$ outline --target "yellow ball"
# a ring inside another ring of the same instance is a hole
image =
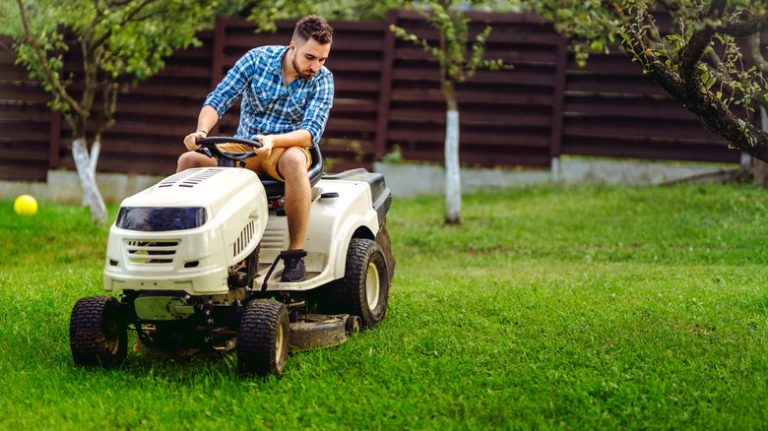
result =
[[[17,214],[21,215],[30,216],[36,214],[38,209],[38,205],[36,200],[33,196],[24,194],[17,197],[14,202],[14,210]]]

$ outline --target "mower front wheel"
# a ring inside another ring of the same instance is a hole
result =
[[[72,311],[70,322],[70,345],[74,361],[78,366],[100,366],[104,368],[112,368],[119,367],[125,360],[127,353],[127,326],[118,302],[114,297],[88,297],[78,300]]]
[[[262,376],[270,374],[281,374],[288,357],[290,332],[288,312],[286,307],[283,303],[270,299],[257,299],[249,302],[246,306],[241,319],[237,342],[238,370],[241,377],[248,377],[253,375]]]
[[[334,287],[334,296],[338,297],[338,302],[342,307],[340,311],[355,316],[360,316],[364,327],[369,328],[376,326],[384,317],[387,310],[388,296],[390,284],[384,254],[380,246],[375,241],[359,238],[353,238],[350,243],[347,255],[345,275]]]

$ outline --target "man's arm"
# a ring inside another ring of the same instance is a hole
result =
[[[257,150],[257,153],[262,153],[268,157],[271,152],[272,148],[286,148],[296,146],[307,148],[312,147],[312,137],[309,131],[303,129],[299,129],[294,131],[282,134],[268,135],[256,135],[255,139],[262,143],[263,147]]]
[[[184,144],[189,151],[193,151],[199,148],[195,141],[206,137],[209,132],[232,104],[243,93],[255,66],[258,61],[256,50],[251,50],[238,60],[227,73],[224,78],[207,97],[198,117],[197,130],[184,138]]]
[[[197,130],[202,131],[207,135],[210,131],[216,124],[218,122],[219,116],[218,112],[212,106],[208,105],[204,105],[200,112],[198,117]]]
[[[328,70],[316,83],[313,92],[313,97],[308,101],[300,128],[309,132],[312,143],[318,144],[324,131],[329,116],[329,112],[333,104],[334,90],[334,82],[332,73]]]
[[[213,127],[215,126],[218,120],[218,113],[211,105],[204,105],[199,114],[196,131],[188,135],[184,139],[184,144],[189,151],[194,151],[200,147],[196,144],[197,140],[205,138]]]

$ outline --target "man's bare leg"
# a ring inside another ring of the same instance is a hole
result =
[[[214,167],[218,165],[217,160],[200,153],[194,151],[190,151],[182,154],[178,159],[176,173],[194,167]]]
[[[285,181],[285,209],[287,218],[289,234],[289,249],[303,249],[308,224],[311,200],[311,188],[307,173],[307,160],[303,151],[296,147],[292,147],[285,150],[278,163],[278,171]]]

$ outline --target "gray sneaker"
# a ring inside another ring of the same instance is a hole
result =
[[[284,262],[284,269],[281,278],[281,282],[299,282],[304,280],[306,273],[304,259],[306,255],[306,251],[302,249],[297,250],[288,250],[281,252]]]

